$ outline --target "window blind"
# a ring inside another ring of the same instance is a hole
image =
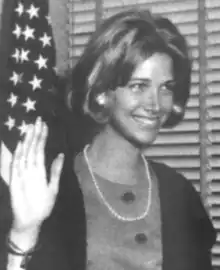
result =
[[[69,9],[69,65],[72,68],[76,62],[78,58],[81,54],[85,45],[88,41],[89,38],[91,34],[95,30],[96,26],[96,1],[80,1],[82,0],[76,1],[73,0],[68,3]]]
[[[211,215],[213,219],[214,225],[218,233],[217,239],[217,243],[213,249],[213,264],[216,268],[220,269],[220,0],[205,0],[206,8],[206,24],[207,40],[206,44],[207,70],[206,74],[207,88],[207,100],[208,122],[207,127],[209,134],[209,140],[208,151],[210,163],[209,164],[210,169],[208,175],[207,175],[209,183],[209,194],[208,200],[210,208]]]

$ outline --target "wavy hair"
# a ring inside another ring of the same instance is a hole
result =
[[[133,10],[128,10],[119,13],[105,20],[91,37],[82,55],[69,76],[69,86],[67,96],[67,100],[68,104],[75,116],[82,120],[88,121],[93,120],[93,124],[99,125],[108,114],[108,110],[97,102],[97,98],[100,94],[108,92],[127,85],[133,73],[137,66],[155,53],[166,53],[172,58],[174,67],[174,78],[176,82],[176,86],[174,90],[174,108],[163,127],[172,127],[176,125],[182,120],[185,110],[186,103],[189,97],[190,88],[191,66],[191,61],[186,40],[173,23],[169,19],[152,15],[149,11]]]

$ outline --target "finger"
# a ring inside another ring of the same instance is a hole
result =
[[[20,176],[21,172],[21,167],[20,165],[22,153],[22,144],[23,143],[19,142],[18,143],[15,150],[12,161],[10,168],[10,183],[11,183],[13,179],[15,174],[18,173]]]
[[[22,145],[20,158],[22,159],[23,163],[24,162],[28,160],[28,155],[34,135],[34,127],[31,123],[31,125],[29,125],[24,139]]]
[[[10,151],[3,142],[2,144],[1,142],[0,149],[0,170],[1,180],[2,180],[8,185],[10,184],[11,170],[13,158],[13,154]]]
[[[64,161],[64,154],[60,153],[57,158],[53,161],[51,168],[51,177],[49,185],[49,189],[52,191],[52,195],[56,196],[58,192],[59,187],[59,183],[62,170]]]
[[[46,141],[48,134],[48,128],[46,124],[47,123],[42,123],[42,131],[36,146],[36,162],[39,164],[44,164],[45,156],[45,149]]]
[[[27,154],[27,160],[32,164],[36,162],[36,147],[40,138],[42,131],[42,121],[40,117],[39,116],[36,120],[34,125],[33,136],[29,149],[28,153]]]

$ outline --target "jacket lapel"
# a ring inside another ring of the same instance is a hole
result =
[[[158,181],[160,203],[161,215],[162,253],[163,251],[163,270],[188,270],[188,259],[189,261],[187,245],[188,247],[188,233],[186,229],[188,225],[186,214],[187,213],[186,208],[187,203],[185,201],[184,197],[182,193],[184,189],[178,184],[178,174],[174,174],[172,170],[168,167],[162,164],[154,162],[151,162],[151,165],[157,177]]]

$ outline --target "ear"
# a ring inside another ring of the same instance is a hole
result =
[[[102,124],[107,124],[111,116],[113,109],[114,111],[115,97],[115,91],[111,90],[107,90],[109,91],[103,92],[99,97],[98,95],[97,99],[98,97],[97,102],[99,105],[101,109],[100,113],[96,114],[93,116],[96,121]]]
[[[110,109],[110,111],[113,106],[115,102],[116,92],[117,91],[112,90],[108,90],[106,93],[106,108]]]

